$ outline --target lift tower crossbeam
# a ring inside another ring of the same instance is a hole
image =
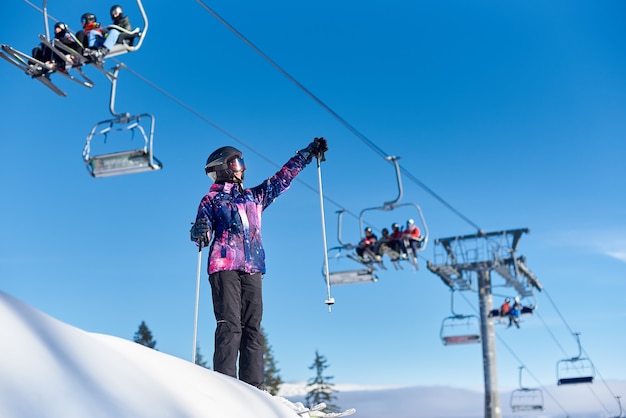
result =
[[[495,332],[493,322],[489,320],[489,314],[493,308],[491,271],[496,271],[505,281],[504,286],[512,287],[523,297],[533,296],[533,289],[542,290],[538,280],[526,265],[524,257],[515,254],[521,236],[530,231],[525,228],[487,233],[480,231],[475,234],[438,239],[434,240],[434,261],[427,264],[428,269],[439,277],[451,290],[475,290],[473,280],[477,277],[479,300],[485,388],[485,418],[501,418],[502,414],[497,387]]]

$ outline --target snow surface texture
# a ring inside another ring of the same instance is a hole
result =
[[[0,418],[100,418],[148,417],[153,418],[217,417],[224,418],[232,417],[297,418],[301,417],[286,405],[270,395],[235,379],[121,338],[86,332],[61,322],[0,291],[0,371]]]

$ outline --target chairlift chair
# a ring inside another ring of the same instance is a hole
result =
[[[348,252],[355,248],[353,245],[342,241],[341,236],[342,215],[345,210],[338,211],[338,233],[337,238],[341,246],[334,247],[329,249],[327,258],[325,258],[322,268],[322,274],[326,279],[326,274],[327,270],[330,285],[349,284],[378,281],[378,277],[376,276],[374,267],[370,265],[364,268],[354,269],[347,269],[339,270],[339,264],[344,260],[351,260],[348,264],[352,265],[356,262],[363,267],[363,264],[354,259]],[[326,265],[326,259],[329,264],[333,264],[332,270],[330,265]]]
[[[454,315],[448,317],[443,320],[440,331],[440,337],[444,345],[460,345],[476,343],[480,343],[481,339],[480,330],[480,322],[477,316],[473,315]]]
[[[511,395],[510,405],[513,412],[530,412],[535,411],[539,412],[543,411],[544,405],[543,393],[541,389],[537,388],[527,388],[522,385],[522,371],[524,367],[520,365],[519,372],[519,388],[513,391]]]
[[[595,375],[595,369],[591,360],[582,356],[582,349],[579,337],[579,333],[574,333],[578,345],[579,351],[578,355],[568,359],[564,359],[557,362],[557,381],[558,385],[592,383]]]
[[[454,310],[453,300],[454,292],[452,289],[451,294],[451,307],[452,315],[443,319],[440,331],[440,337],[444,345],[460,345],[477,343],[481,343],[480,320],[476,315],[469,315],[457,314]]]
[[[570,359],[565,359],[558,361],[557,366],[558,385],[592,383],[594,378],[595,371],[591,360],[579,357],[575,357]]]
[[[108,177],[118,175],[137,173],[162,169],[162,164],[153,154],[153,142],[155,122],[153,115],[145,113],[133,117],[127,113],[123,114],[116,113],[114,109],[114,101],[116,92],[117,76],[121,66],[117,65],[114,70],[114,78],[112,82],[110,105],[110,111],[116,118],[103,121],[96,123],[88,135],[83,152],[83,159],[90,174],[94,177]],[[130,131],[134,137],[135,132],[139,132],[143,141],[139,148],[128,150],[124,149],[97,155],[92,153],[92,141],[97,136],[102,136],[105,144],[112,133]],[[146,119],[150,122],[143,126]]]

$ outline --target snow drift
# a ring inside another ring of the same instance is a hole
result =
[[[145,417],[156,418],[177,417],[261,417],[294,418],[299,416],[272,396],[237,380],[133,342],[116,337],[86,332],[61,322],[0,291],[0,316],[2,323],[0,330],[0,416],[4,418],[52,418]]]

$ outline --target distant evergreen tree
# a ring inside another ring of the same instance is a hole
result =
[[[327,405],[325,412],[338,412],[339,408],[334,403],[336,400],[336,390],[333,388],[334,384],[330,382],[334,377],[330,376],[324,376],[324,372],[329,366],[325,357],[319,354],[318,350],[316,350],[314,363],[308,368],[315,371],[317,375],[313,378],[308,380],[307,388],[309,388],[306,397],[306,404],[310,407],[323,402]]]
[[[209,369],[211,368],[207,365],[207,361],[203,359],[203,356],[201,355],[199,347],[196,347],[196,351],[195,364],[206,368]]]
[[[268,342],[268,337],[263,328],[262,327],[263,341],[263,355],[264,377],[264,389],[268,391],[272,395],[277,395],[283,382],[279,374],[280,370],[277,367],[273,354],[272,349]]]
[[[134,335],[134,342],[138,343],[147,347],[154,349],[156,345],[156,341],[154,340],[151,332],[147,326],[144,321],[142,321],[137,332]]]

